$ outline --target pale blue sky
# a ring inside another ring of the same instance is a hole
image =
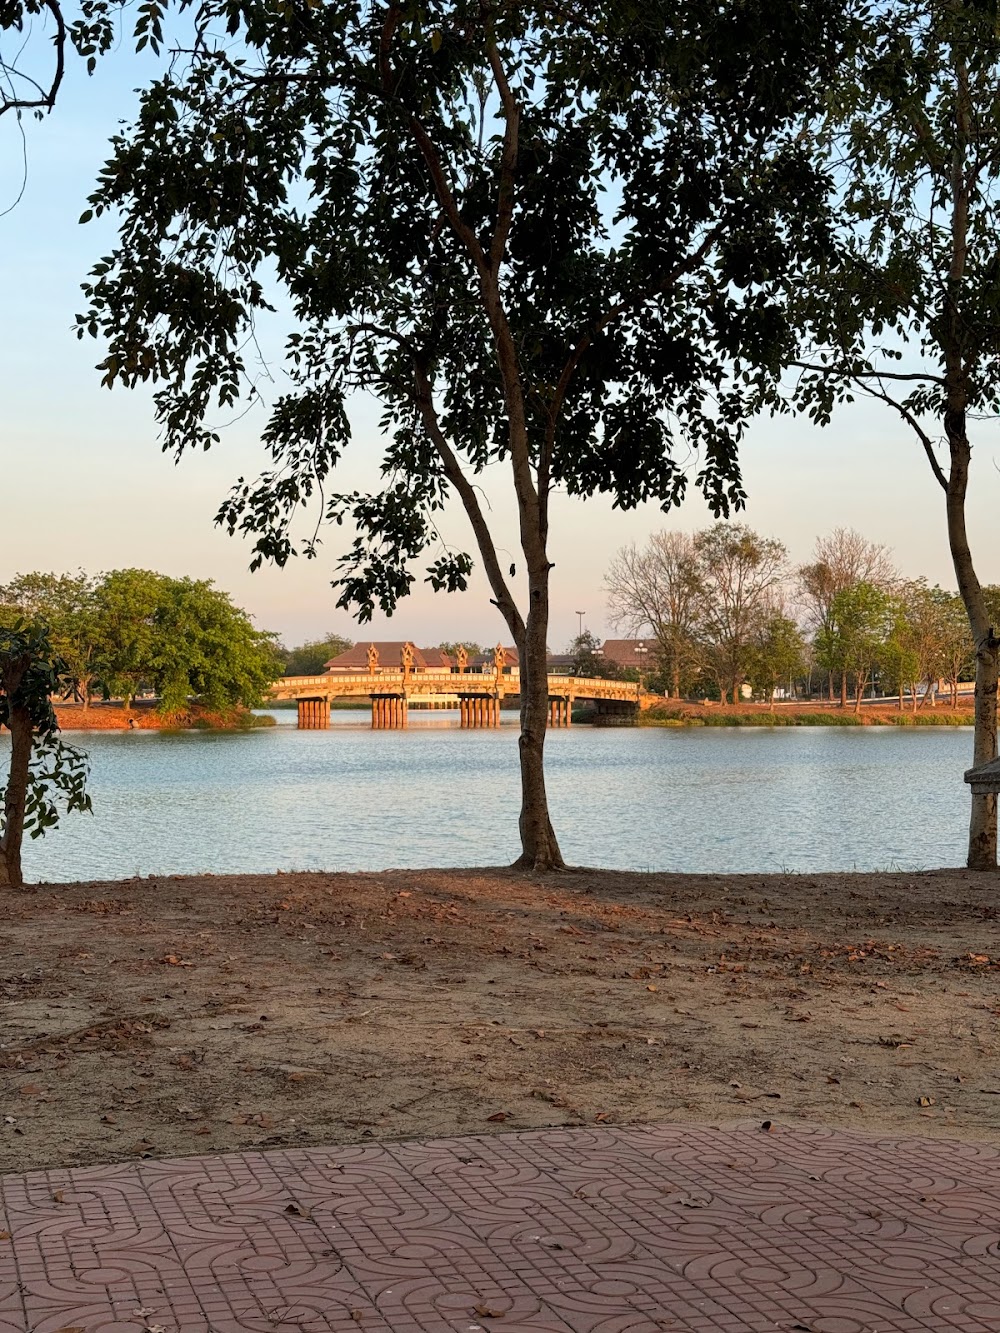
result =
[[[329,583],[334,560],[345,544],[343,531],[329,533],[325,558],[249,574],[247,547],[214,527],[211,517],[237,475],[259,470],[258,418],[251,416],[225,432],[221,447],[177,464],[159,452],[148,397],[102,389],[92,368],[101,353],[93,341],[78,342],[72,332],[73,314],[83,307],[78,285],[112,238],[106,225],[76,225],[117,120],[127,118],[134,101],[131,91],[156,65],[122,50],[108,58],[91,81],[72,68],[58,110],[43,123],[27,122],[29,175],[21,203],[0,219],[0,424],[3,439],[1,581],[22,570],[145,566],[174,574],[213,578],[256,616],[258,623],[294,642],[334,629],[355,638],[408,637],[422,643],[464,637],[490,642],[508,636],[478,576],[466,595],[435,595],[422,585],[392,619],[362,630],[335,606]],[[843,524],[891,546],[902,571],[954,587],[945,535],[943,500],[917,444],[885,408],[864,404],[843,410],[826,431],[793,419],[759,422],[742,454],[750,501],[745,521],[785,542],[795,563],[808,558],[815,536]],[[616,548],[664,526],[692,530],[711,521],[703,502],[695,495],[681,510],[665,516],[652,506],[622,515],[600,500],[585,503],[558,495],[553,506],[553,584],[551,645],[561,649],[576,631],[578,609],[597,635],[607,634],[603,573]],[[981,579],[1000,583],[1000,529],[995,521],[1000,490],[1000,436],[990,427],[976,452],[969,524]],[[14,201],[21,185],[20,142],[13,121],[0,121],[0,211]],[[378,442],[370,412],[358,413],[358,442],[344,489],[365,483],[378,462]],[[485,484],[503,528],[500,545],[517,552],[504,468],[497,468]],[[463,513],[448,514],[441,530],[454,545],[470,546]]]

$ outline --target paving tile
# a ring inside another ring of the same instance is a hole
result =
[[[43,1172],[0,1178],[0,1221],[13,1240],[0,1244],[0,1333],[50,1333],[77,1326],[89,1333],[137,1333],[156,1324],[173,1333],[519,1333],[760,1333],[796,1328],[831,1333],[1000,1333],[1000,1153],[989,1145],[875,1138],[815,1128],[784,1128],[765,1136],[752,1122],[721,1127],[675,1126],[535,1131],[496,1137],[254,1153]]]

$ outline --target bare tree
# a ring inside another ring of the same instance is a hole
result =
[[[660,656],[670,683],[670,697],[680,698],[683,684],[696,671],[699,659],[697,627],[704,583],[693,537],[679,532],[659,532],[651,535],[645,547],[639,549],[634,544],[620,549],[610,565],[606,578],[611,624],[637,636],[647,629],[657,642]]]
[[[797,569],[797,585],[799,597],[805,609],[808,627],[816,635],[829,635],[833,628],[833,604],[838,595],[861,582],[887,591],[898,582],[899,576],[887,546],[869,541],[854,529],[838,527],[830,535],[816,539],[812,561]],[[841,671],[840,685],[841,705],[847,706],[847,672]],[[829,698],[833,699],[833,672],[829,676]]]
[[[787,575],[787,549],[778,539],[763,537],[745,525],[720,522],[695,535],[694,542],[700,567],[703,587],[701,623],[709,661],[718,682],[723,703],[731,690],[733,704],[739,701],[741,687],[751,668],[755,641],[762,623],[773,613],[777,600],[777,594]]]

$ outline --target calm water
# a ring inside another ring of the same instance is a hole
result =
[[[448,714],[417,716],[408,732],[370,732],[367,713],[335,712],[331,731],[297,731],[291,712],[276,712],[278,728],[247,733],[78,733],[69,737],[91,753],[94,817],[72,815],[59,829],[25,848],[26,878],[53,881],[169,873],[483,865],[505,863],[515,857],[518,789],[516,725],[493,731],[461,731]],[[550,804],[565,856],[573,863],[617,868],[747,872],[958,865],[963,861],[969,798],[960,774],[971,762],[972,732],[940,728],[661,729],[592,729],[581,726],[548,734]]]

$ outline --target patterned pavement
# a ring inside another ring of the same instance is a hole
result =
[[[33,1173],[0,1179],[0,1333],[531,1333],[737,1333],[785,1330],[789,1333],[996,1333],[1000,1328],[1000,1152],[983,1145],[935,1140],[880,1141],[846,1133],[755,1124],[726,1129],[679,1126],[540,1131],[475,1138],[252,1153]]]

